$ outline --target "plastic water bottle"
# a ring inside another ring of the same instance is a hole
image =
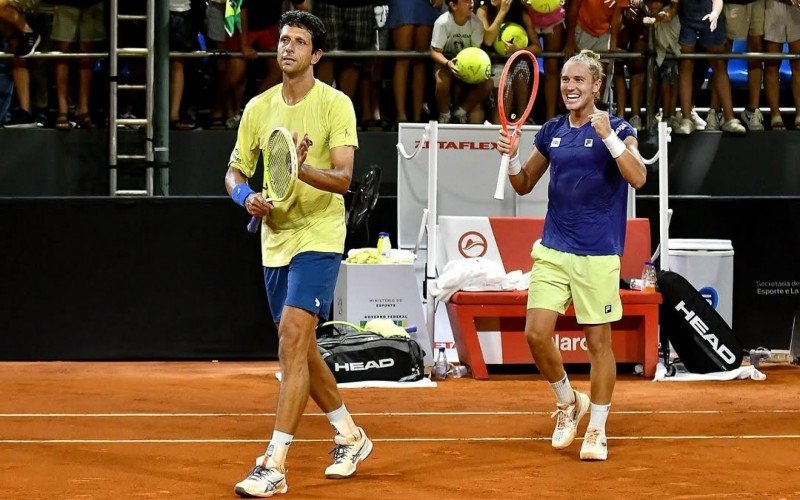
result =
[[[461,378],[469,375],[469,370],[467,366],[462,364],[458,365],[452,364],[454,363],[449,363],[448,373],[448,377],[457,378]]]
[[[432,374],[432,378],[439,380],[443,380],[446,379],[449,366],[447,360],[444,347],[439,348],[437,357],[434,364]]]
[[[380,232],[377,244],[377,249],[379,254],[384,258],[388,259],[391,255],[391,243],[388,232]]]
[[[654,264],[650,261],[646,261],[642,273],[642,290],[646,292],[656,292],[656,272]]]

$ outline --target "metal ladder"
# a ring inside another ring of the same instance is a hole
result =
[[[118,0],[110,0],[109,70],[109,117],[108,122],[109,144],[109,196],[154,196],[154,145],[153,141],[154,131],[153,123],[154,95],[153,88],[155,61],[154,56],[155,0],[146,0],[146,15],[118,15]],[[144,91],[146,96],[146,118],[124,119],[118,118],[118,93],[120,91]],[[118,154],[118,126],[145,126],[145,135],[144,154]],[[146,21],[146,48],[118,48],[118,36],[119,22],[127,21]],[[118,84],[118,63],[120,57],[144,57],[146,61],[146,82],[142,84]],[[145,162],[146,166],[144,185],[142,189],[118,189],[117,165],[119,161],[128,162]]]

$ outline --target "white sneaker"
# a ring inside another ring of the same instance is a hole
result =
[[[580,460],[589,460],[602,461],[606,460],[608,455],[607,440],[605,433],[599,429],[588,427],[584,437],[580,452]]]
[[[673,128],[673,133],[680,135],[690,135],[696,129],[695,125],[693,121],[689,119],[681,119],[677,127]]]
[[[453,117],[452,122],[458,124],[463,124],[467,123],[467,112],[463,110],[459,109],[456,109],[452,114]]]
[[[325,473],[326,478],[331,479],[343,479],[353,476],[356,472],[358,462],[365,460],[370,454],[373,448],[372,442],[366,435],[363,429],[359,427],[355,433],[346,437],[337,433],[334,439],[335,447],[331,452],[334,458],[334,462],[326,468]]]
[[[763,116],[760,109],[756,108],[753,112],[748,111],[747,109],[743,110],[740,116],[741,120],[747,128],[748,130],[755,131],[760,131],[764,130],[763,120]]]
[[[633,115],[629,121],[629,123],[634,129],[638,131],[642,131],[643,130],[643,126],[642,121],[639,115]]]
[[[287,493],[288,489],[285,476],[285,471],[277,467],[264,467],[260,465],[256,465],[249,473],[247,477],[235,485],[235,493],[241,497],[270,497],[277,494],[283,494]]]
[[[711,109],[707,116],[707,124],[705,128],[706,131],[716,131],[720,130],[720,121],[719,117],[720,113],[718,111]]]
[[[556,418],[556,425],[551,440],[552,447],[559,449],[567,448],[573,441],[575,437],[577,426],[586,413],[590,406],[590,399],[586,394],[573,390],[575,397],[574,403],[570,404],[557,404],[557,409],[551,414],[551,418]]]
[[[723,124],[720,128],[724,131],[732,134],[733,135],[746,135],[746,129],[737,118],[733,118]]]
[[[707,122],[701,118],[694,108],[693,108],[691,112],[691,118],[695,125],[696,130],[706,130]]]

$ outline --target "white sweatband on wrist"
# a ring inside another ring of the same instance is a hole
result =
[[[622,155],[626,150],[627,148],[623,141],[612,131],[610,135],[602,140],[608,149],[613,159],[615,159]]]
[[[519,158],[518,152],[514,157],[510,158],[508,166],[508,176],[514,176],[521,172],[522,168]]]

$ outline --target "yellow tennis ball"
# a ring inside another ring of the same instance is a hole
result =
[[[496,41],[494,43],[494,48],[497,53],[502,56],[508,56],[505,43],[513,43],[519,47],[527,47],[529,43],[529,39],[526,31],[520,24],[509,22],[503,24],[500,28]]]
[[[460,51],[457,55],[455,64],[459,74],[460,79],[469,84],[474,84],[482,82],[488,79],[491,75],[491,60],[487,53],[478,47],[469,47]]]
[[[554,11],[564,4],[562,0],[527,0],[531,6],[536,12],[544,14],[550,13]]]

